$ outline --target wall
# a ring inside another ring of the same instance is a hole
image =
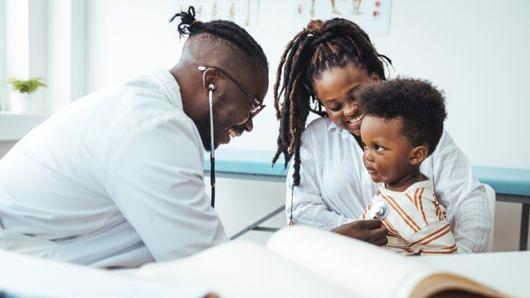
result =
[[[168,25],[168,20],[177,9],[173,1],[166,0],[148,1],[134,1],[120,0],[116,1],[92,0],[86,2],[87,45],[86,62],[86,87],[88,92],[96,90],[143,74],[154,69],[163,67],[168,69],[176,62],[180,52],[178,37],[175,25]]]
[[[71,100],[86,94],[85,85],[85,52],[86,48],[85,15],[86,11],[85,4],[86,0],[46,0],[47,28],[46,34],[47,38],[46,51],[47,70],[46,79],[48,83],[47,93],[48,91],[48,111],[54,111],[69,103]]]
[[[392,7],[391,28],[388,36],[375,36],[373,39],[379,51],[391,57],[394,61],[395,75],[401,74],[430,79],[446,92],[449,112],[447,128],[460,146],[474,164],[530,168],[530,158],[526,155],[530,150],[530,138],[520,137],[521,133],[530,127],[530,117],[526,117],[526,111],[530,111],[530,101],[526,99],[526,71],[530,66],[526,53],[530,52],[530,18],[525,17],[530,8],[530,2],[522,0],[503,1],[487,0],[450,1],[438,0],[394,0]],[[157,67],[169,67],[176,63],[179,51],[175,25],[167,25],[167,20],[177,9],[176,1],[117,1],[92,0],[87,2],[87,90],[92,91],[138,75]],[[304,24],[292,20],[290,13],[275,7],[281,1],[261,1],[262,7],[259,25],[251,31],[263,47],[270,61],[271,71],[271,87],[279,57],[288,41]],[[234,141],[229,146],[240,148],[274,149],[277,129],[272,106],[272,92],[270,87],[267,99],[268,108],[255,120],[255,132]],[[506,147],[509,143],[510,152],[506,155]]]
[[[522,0],[502,1],[429,1],[404,0],[394,1],[391,33],[389,37],[376,40],[379,48],[394,59],[397,72],[409,75],[428,78],[432,80],[445,90],[448,98],[449,116],[447,127],[459,145],[474,164],[530,168],[530,159],[527,154],[530,150],[530,138],[522,137],[526,129],[530,128],[530,118],[525,115],[530,109],[530,103],[526,89],[527,73],[530,62],[525,56],[530,49],[530,20],[527,15],[530,10],[530,2]]]

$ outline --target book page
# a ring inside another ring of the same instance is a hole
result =
[[[202,287],[193,287],[179,283],[170,284],[120,275],[109,271],[33,257],[5,251],[0,251],[0,297],[4,297],[2,293],[8,297],[54,297],[59,298],[74,297],[78,298],[91,297],[172,297],[192,298],[209,297],[208,289]]]
[[[415,287],[419,282],[436,271],[410,258],[405,257],[364,242],[328,232],[300,226],[283,229],[272,236],[267,245],[269,249],[308,269],[340,284],[353,293],[360,293],[361,297],[409,297]]]
[[[261,246],[249,242],[237,240],[211,248],[192,256],[180,260],[146,265],[134,272],[136,276],[160,281],[175,282],[192,286],[197,286],[209,289],[222,297],[313,297],[351,297],[352,293],[338,285],[296,265]]]

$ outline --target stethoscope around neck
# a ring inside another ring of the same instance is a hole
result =
[[[214,208],[215,206],[215,141],[213,115],[213,93],[215,90],[215,85],[212,83],[208,83],[207,87],[208,91],[209,116],[210,128],[210,175],[211,197],[211,207]],[[202,71],[202,79],[204,85],[206,82],[206,72],[207,68],[204,66],[198,66],[198,70]]]
[[[215,89],[215,85],[211,82],[208,86],[209,109],[210,131],[210,175],[211,197],[211,205],[213,209],[215,206],[215,148],[214,135],[213,112],[213,92]]]

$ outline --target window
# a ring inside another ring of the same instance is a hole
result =
[[[46,89],[41,90],[32,95],[38,104],[32,113],[50,113],[63,106],[71,100],[84,94],[85,24],[84,22],[85,0],[70,0],[52,1],[30,0],[0,0],[0,110],[9,110],[10,89],[6,81],[10,78],[26,79],[37,77],[42,77],[47,85]]]

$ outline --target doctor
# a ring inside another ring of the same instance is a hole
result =
[[[195,19],[195,11],[191,8],[174,16],[181,19],[178,29],[180,35],[189,35],[178,64],[169,70],[162,70],[112,89],[91,94],[76,101],[56,113],[21,140],[0,162],[0,248],[47,258],[100,267],[135,267],[151,261],[169,260],[188,256],[225,240],[226,235],[205,191],[203,176],[203,149],[210,150],[209,94],[213,99],[214,146],[228,143],[231,138],[252,129],[253,118],[264,106],[262,102],[268,87],[268,63],[262,49],[247,32],[232,22],[224,21],[200,22]]]

